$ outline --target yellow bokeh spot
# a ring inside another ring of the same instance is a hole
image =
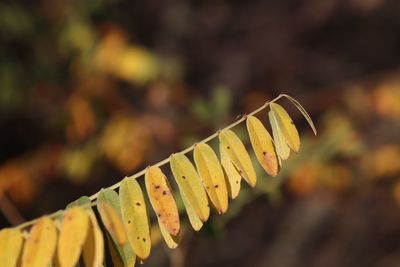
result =
[[[138,46],[128,44],[122,32],[115,30],[109,32],[100,42],[95,54],[95,65],[98,70],[102,71],[126,81],[139,84],[143,84],[155,78],[158,72],[158,65],[155,57],[150,52],[143,48]]]
[[[139,123],[132,117],[128,115],[117,115],[108,122],[101,138],[101,148],[106,157],[123,173],[128,173],[136,169],[144,160],[151,147],[150,133],[146,127]]]

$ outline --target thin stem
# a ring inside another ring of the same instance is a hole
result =
[[[236,126],[242,122],[250,115],[254,115],[268,107],[269,104],[274,102],[287,95],[281,94],[270,101],[265,103],[260,107],[252,112],[248,114],[243,116],[235,122],[224,128],[221,130],[230,129]],[[95,201],[100,193],[98,192],[90,196],[91,204],[81,206],[82,208],[86,208],[97,205]],[[220,130],[206,138],[197,143],[206,143],[215,138],[218,137]],[[28,227],[34,224],[39,218],[26,222],[22,224],[17,227],[19,229],[23,229]],[[144,169],[132,175],[130,178],[136,179],[144,175],[147,169]],[[155,164],[154,166],[160,167],[170,162],[170,158],[169,157]],[[193,145],[185,149],[179,153],[185,154],[191,152],[194,148],[196,144]],[[120,187],[121,181],[106,188],[110,189],[117,189]],[[58,212],[55,212],[47,216],[52,218],[57,216]]]
[[[271,103],[276,101],[282,97],[283,97],[283,94],[280,94],[280,95],[271,101],[266,103],[260,107],[249,114],[248,115],[253,115],[259,112],[264,109]],[[234,127],[242,122],[246,119],[247,115],[243,115],[240,119],[235,122],[224,128],[222,129],[230,129]],[[206,143],[215,138],[219,135],[219,131],[218,131],[213,134],[199,142],[197,143]],[[147,169],[143,169],[143,170],[129,177],[130,178],[136,179],[144,175]],[[170,158],[168,157],[153,166],[160,167],[170,162]],[[178,153],[185,154],[190,152],[194,149],[195,145],[194,143],[193,145]],[[113,189],[116,189],[120,187],[121,181],[107,188]],[[89,197],[92,201],[96,199],[97,199],[99,192],[96,193]]]

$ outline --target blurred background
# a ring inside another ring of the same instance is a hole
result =
[[[370,266],[383,267],[400,266],[400,2],[396,0],[220,1],[194,1],[62,0],[20,1],[4,0],[0,5],[0,228],[14,225],[60,209],[80,196],[89,195],[169,156],[204,138],[283,92],[299,100],[310,113],[320,133],[315,137],[298,111],[286,100],[279,101],[290,113],[300,131],[302,142],[301,152],[285,162],[278,178],[267,177],[257,164],[259,182],[254,191],[244,184],[241,193],[224,216],[213,215],[200,232],[195,233],[186,226],[180,247],[171,252],[154,233],[152,256],[143,266],[267,266],[280,267],[303,266]],[[234,128],[244,141],[248,139],[244,127]],[[267,123],[265,111],[258,116]]]

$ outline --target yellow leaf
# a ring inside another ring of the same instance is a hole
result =
[[[284,95],[287,99],[291,101],[299,111],[300,111],[307,121],[312,129],[314,134],[317,135],[317,131],[315,126],[311,118],[307,112],[302,106],[299,102],[290,96],[288,95]]]
[[[104,240],[103,235],[101,231],[95,216],[92,210],[88,211],[89,220],[89,224],[88,235],[85,242],[83,246],[83,259],[86,267],[101,267],[104,259]]]
[[[201,221],[207,221],[209,216],[210,210],[206,193],[197,172],[195,168],[188,158],[184,154],[179,153],[173,154],[170,158],[170,163],[171,169],[179,188],[182,198],[185,199],[185,203],[189,204],[196,214]]]
[[[172,236],[168,231],[160,220],[159,218],[158,220],[158,224],[162,235],[167,245],[170,249],[174,249],[178,246],[179,238],[180,240],[180,235]]]
[[[74,267],[78,260],[84,243],[88,234],[89,222],[89,218],[87,214],[83,208],[79,207],[73,207],[66,210],[64,214],[59,236],[58,245],[58,260],[61,267]]]
[[[122,246],[117,245],[110,235],[106,233],[106,237],[111,258],[114,267],[134,267],[135,265],[136,260],[136,256],[133,251],[129,243],[130,242],[127,242]]]
[[[293,151],[298,152],[298,151],[300,147],[300,140],[298,132],[294,124],[294,123],[288,114],[283,107],[278,104],[274,103],[270,103],[270,107],[275,113],[283,133],[286,141],[288,145]]]
[[[124,265],[124,263],[121,256],[120,255],[115,243],[114,242],[111,238],[110,235],[106,235],[107,242],[109,249],[111,259],[113,266],[114,267],[129,267],[132,265]]]
[[[251,143],[255,153],[257,159],[261,165],[268,174],[272,176],[276,176],[278,172],[278,162],[273,142],[271,137],[267,130],[259,119],[253,116],[248,116],[246,122],[248,131],[250,138]]]
[[[111,253],[112,260],[115,266],[123,266],[130,267],[134,266],[136,257],[129,242],[127,242],[127,237],[125,229],[122,222],[120,203],[118,194],[113,190],[108,188],[100,190],[97,202],[97,207],[103,222],[107,230],[110,235],[106,234],[110,249]]]
[[[98,205],[97,203],[98,210],[105,227],[110,234],[117,243],[119,245],[123,245],[126,243],[127,239],[126,233],[120,216],[110,204],[98,200]]]
[[[57,230],[53,221],[47,217],[43,217],[37,221],[31,229],[29,236],[25,244],[22,257],[22,267],[35,267],[48,266],[51,262],[56,248],[57,240]]]
[[[119,192],[123,223],[127,232],[128,239],[136,255],[142,260],[147,259],[150,253],[151,247],[149,221],[142,191],[137,181],[133,178],[125,178],[121,183]]]
[[[240,190],[241,184],[241,176],[229,157],[224,147],[221,142],[220,145],[220,150],[221,164],[225,171],[228,182],[227,184],[228,186],[228,191],[231,198],[234,199],[238,196]]]
[[[245,147],[242,142],[236,134],[232,131],[228,129],[224,129],[219,134],[219,139],[221,143],[228,155],[232,162],[239,171],[243,177],[250,186],[254,187],[257,179],[255,171],[249,155]]]
[[[203,222],[199,217],[191,205],[188,203],[186,198],[181,195],[189,220],[190,223],[192,227],[195,231],[199,231],[202,227],[203,226]],[[209,205],[208,203],[207,205]]]
[[[98,267],[102,265],[104,258],[104,239],[101,231],[97,222],[97,220],[91,207],[91,199],[87,196],[83,196],[68,205],[67,208],[86,206],[85,212],[86,212],[89,219],[87,234],[84,244],[82,249],[83,259],[85,266],[92,267]]]
[[[179,234],[180,228],[180,224],[179,215],[174,197],[168,181],[166,177],[162,172],[160,168],[155,166],[151,166],[146,170],[145,177],[145,184],[151,204],[156,214],[159,221],[171,235],[175,236]]]
[[[278,156],[278,160],[284,160],[288,158],[290,154],[290,149],[287,144],[283,133],[280,125],[278,121],[277,116],[273,110],[272,108],[268,113],[271,126],[273,135],[274,142],[276,150],[276,152]]]
[[[8,228],[0,230],[0,261],[2,266],[7,267],[13,267],[17,266],[18,261],[23,243],[23,238],[21,232],[17,229]]]
[[[209,196],[211,201],[217,210],[219,214],[226,212],[228,207],[228,194],[223,171],[217,157],[215,153],[210,146],[204,143],[200,143],[195,145],[194,150],[194,158],[197,169],[206,191]]]

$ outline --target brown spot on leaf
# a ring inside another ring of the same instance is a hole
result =
[[[141,206],[140,202],[136,202],[137,207],[138,206]]]
[[[186,177],[184,176],[181,177],[184,179],[186,179]]]
[[[156,185],[155,188],[155,189],[159,189],[160,187],[160,185]]]
[[[164,190],[162,193],[163,195],[167,195],[167,191]]]
[[[220,186],[218,184],[214,186],[214,188],[218,188]]]
[[[146,238],[142,238],[143,242],[146,242]]]

